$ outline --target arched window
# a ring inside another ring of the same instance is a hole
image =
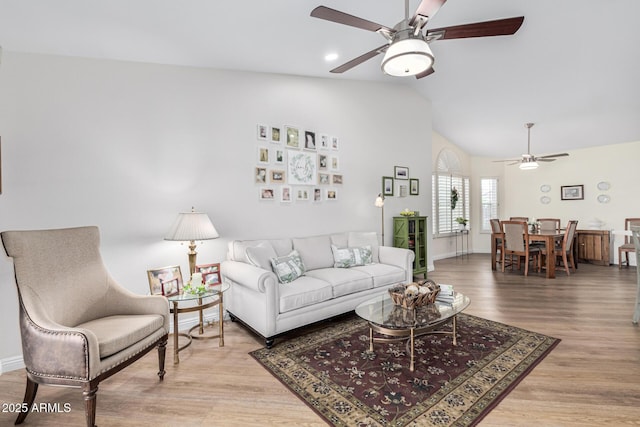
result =
[[[470,196],[469,192],[470,184],[468,177],[463,176],[458,156],[451,150],[445,148],[439,153],[436,164],[436,172],[433,174],[432,181],[433,230],[435,236],[447,235],[458,230],[460,226],[455,220],[460,217],[470,221]]]

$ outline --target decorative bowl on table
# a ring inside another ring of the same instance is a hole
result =
[[[428,279],[422,281],[399,285],[389,289],[389,293],[393,303],[398,306],[408,309],[413,309],[430,303],[434,303],[438,294],[440,291],[440,286],[433,281]]]

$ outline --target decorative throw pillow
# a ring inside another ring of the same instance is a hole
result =
[[[246,255],[249,262],[255,266],[268,270],[272,267],[270,262],[271,258],[278,257],[275,251],[271,245],[265,242],[263,242],[258,245],[253,247],[248,247],[246,250]]]
[[[273,258],[270,261],[274,272],[277,276],[281,284],[282,283],[289,283],[293,281],[304,274],[305,270],[305,267],[299,254],[295,249],[288,256]]]
[[[334,257],[334,268],[348,268],[354,266],[360,266],[372,263],[372,251],[370,246],[358,247],[339,248],[334,245],[331,245]]]

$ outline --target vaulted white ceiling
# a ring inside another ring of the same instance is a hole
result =
[[[531,134],[532,153],[540,155],[591,146],[640,141],[640,32],[639,28],[640,0],[448,0],[426,27],[432,28],[519,16],[526,17],[522,26],[514,36],[436,41],[431,46],[435,56],[435,74],[423,79],[389,77],[380,72],[381,55],[343,74],[329,74],[329,70],[386,42],[376,33],[313,18],[309,15],[314,6],[323,5],[392,27],[404,17],[404,0],[227,0],[0,0],[0,44],[6,52],[26,52],[289,74],[337,79],[369,80],[408,85],[433,102],[433,129],[472,154],[497,158],[518,156],[526,151],[526,122],[536,122]],[[328,64],[323,57],[334,51],[340,57]],[[402,109],[403,105],[386,105],[382,98],[383,108]],[[420,0],[410,0],[412,14]]]

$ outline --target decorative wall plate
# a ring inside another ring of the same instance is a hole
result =
[[[610,196],[603,194],[602,194],[597,197],[598,202],[603,203],[608,203],[610,200]]]
[[[545,184],[540,187],[540,191],[546,193],[550,191],[551,189],[552,188],[548,185]]]
[[[602,181],[597,184],[597,188],[602,191],[606,191],[609,190],[610,186],[610,185],[608,182]]]
[[[551,200],[550,197],[546,196],[542,196],[540,199],[540,202],[543,204],[549,204]]]

